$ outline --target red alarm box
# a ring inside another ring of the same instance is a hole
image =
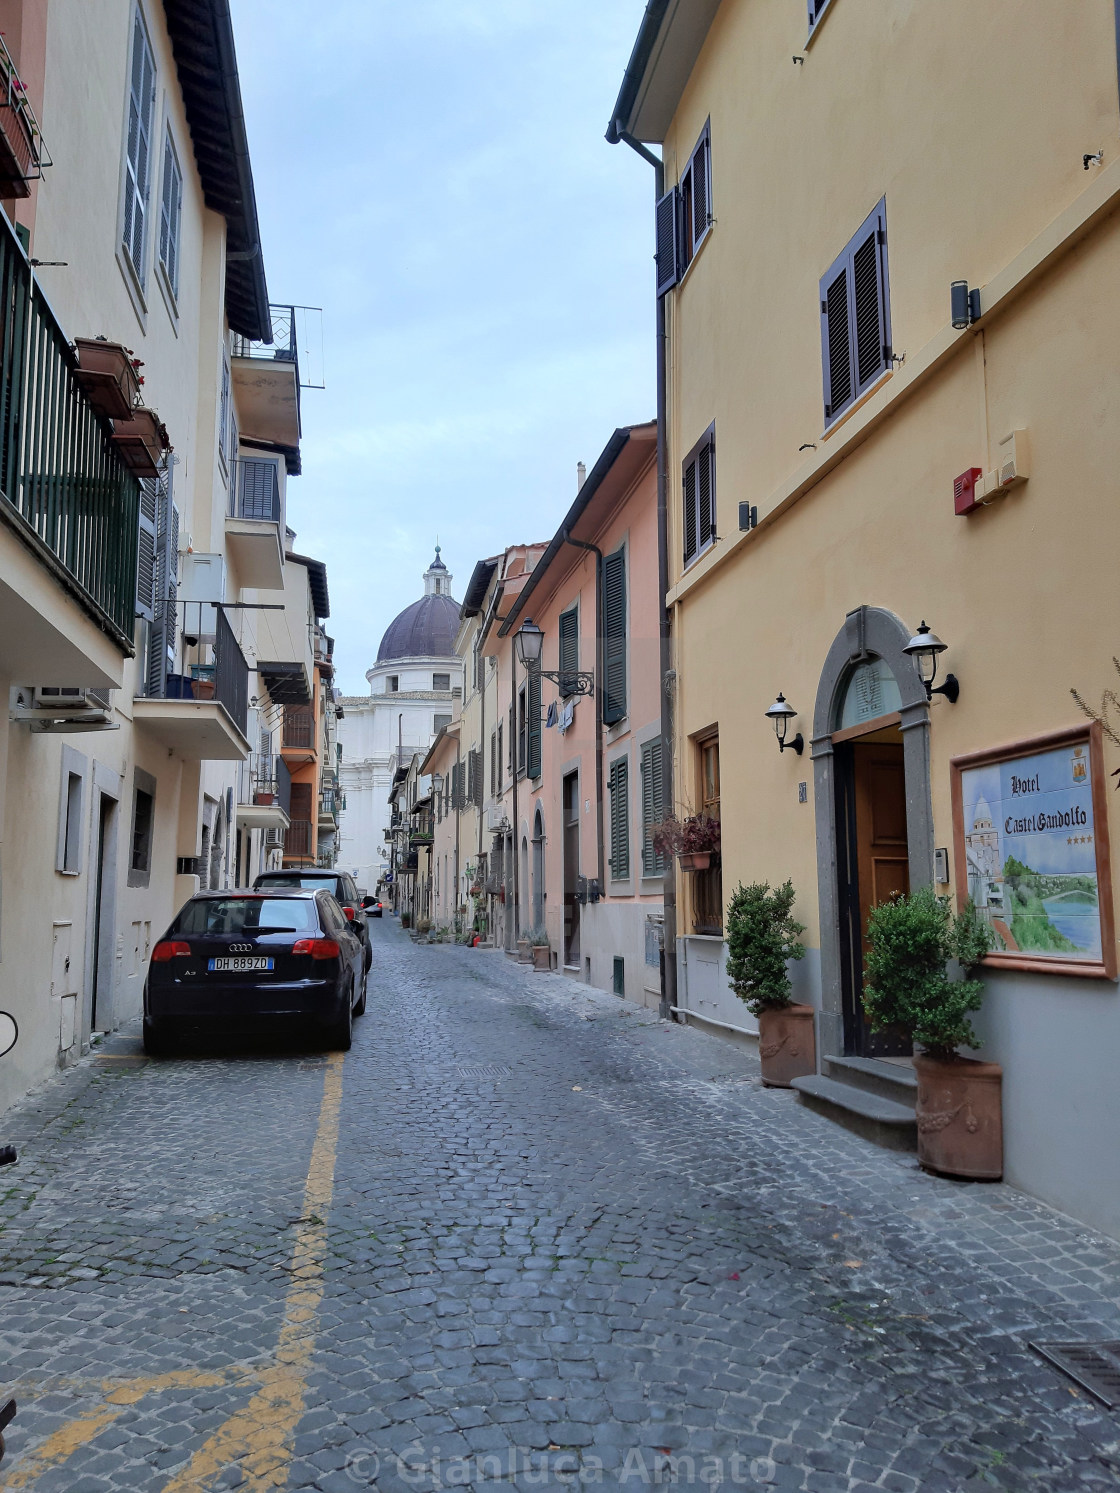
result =
[[[959,516],[967,515],[982,505],[976,498],[976,487],[983,474],[982,468],[970,468],[954,479],[954,502],[955,514]]]

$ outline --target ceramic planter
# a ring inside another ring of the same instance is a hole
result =
[[[518,962],[527,964],[532,962],[532,956],[529,943],[527,939],[519,939],[517,944],[518,952]]]
[[[275,801],[275,793],[264,791],[256,791],[253,796],[253,801],[256,806],[272,806]]]
[[[772,1008],[762,1011],[759,1016],[759,1051],[764,1086],[789,1088],[794,1078],[812,1075],[816,1072],[814,1009],[811,1005],[793,1004],[787,1007]]]
[[[550,945],[533,945],[531,949],[534,969],[548,971],[550,968]]]
[[[678,856],[679,865],[682,872],[697,872],[709,869],[712,857],[712,852],[699,852],[685,853],[681,852]]]
[[[948,1175],[981,1180],[1000,1180],[1003,1170],[1002,1139],[1002,1066],[967,1058],[940,1059],[921,1054],[912,1059],[918,1080],[917,1115],[918,1158],[923,1168]]]
[[[79,365],[74,376],[90,403],[101,414],[115,420],[128,421],[140,391],[139,378],[127,349],[122,344],[96,339],[77,338],[75,342]]]
[[[113,439],[122,462],[138,476],[155,477],[159,472],[159,464],[168,446],[167,432],[154,411],[141,407],[133,410],[129,418],[114,421]]]

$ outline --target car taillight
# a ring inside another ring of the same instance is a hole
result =
[[[355,908],[352,906],[344,906],[342,909],[347,920],[352,922],[356,919],[357,915]]]
[[[320,938],[314,939],[302,939],[296,942],[292,949],[292,955],[307,955],[316,960],[328,960],[340,957],[340,947],[336,940]]]
[[[151,956],[152,962],[166,962],[175,957],[189,957],[191,952],[189,944],[183,941],[170,941],[166,940],[158,943],[154,948]]]

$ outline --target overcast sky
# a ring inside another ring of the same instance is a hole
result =
[[[577,460],[592,465],[615,427],[651,419],[655,411],[653,345],[652,170],[625,146],[608,146],[603,135],[644,7],[640,0],[368,0],[232,0],[270,299],[323,306],[327,391],[303,393],[303,476],[289,484],[289,522],[299,533],[298,548],[327,561],[339,681],[344,693],[363,693],[382,631],[418,595],[437,534],[460,600],[474,563],[510,543],[550,538],[575,494]]]

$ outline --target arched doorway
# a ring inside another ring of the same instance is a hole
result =
[[[849,614],[827,657],[816,696],[812,750],[815,788],[822,989],[821,1038],[823,1055],[881,1057],[909,1054],[910,1046],[885,1034],[872,1034],[863,1016],[861,999],[866,922],[871,908],[895,893],[932,882],[933,838],[929,757],[929,704],[915,664],[903,651],[911,633],[893,613],[866,605]]]
[[[545,838],[543,817],[541,806],[537,804],[534,816],[532,847],[533,877],[532,884],[532,912],[534,929],[543,927],[545,919],[545,869],[544,852]]]

